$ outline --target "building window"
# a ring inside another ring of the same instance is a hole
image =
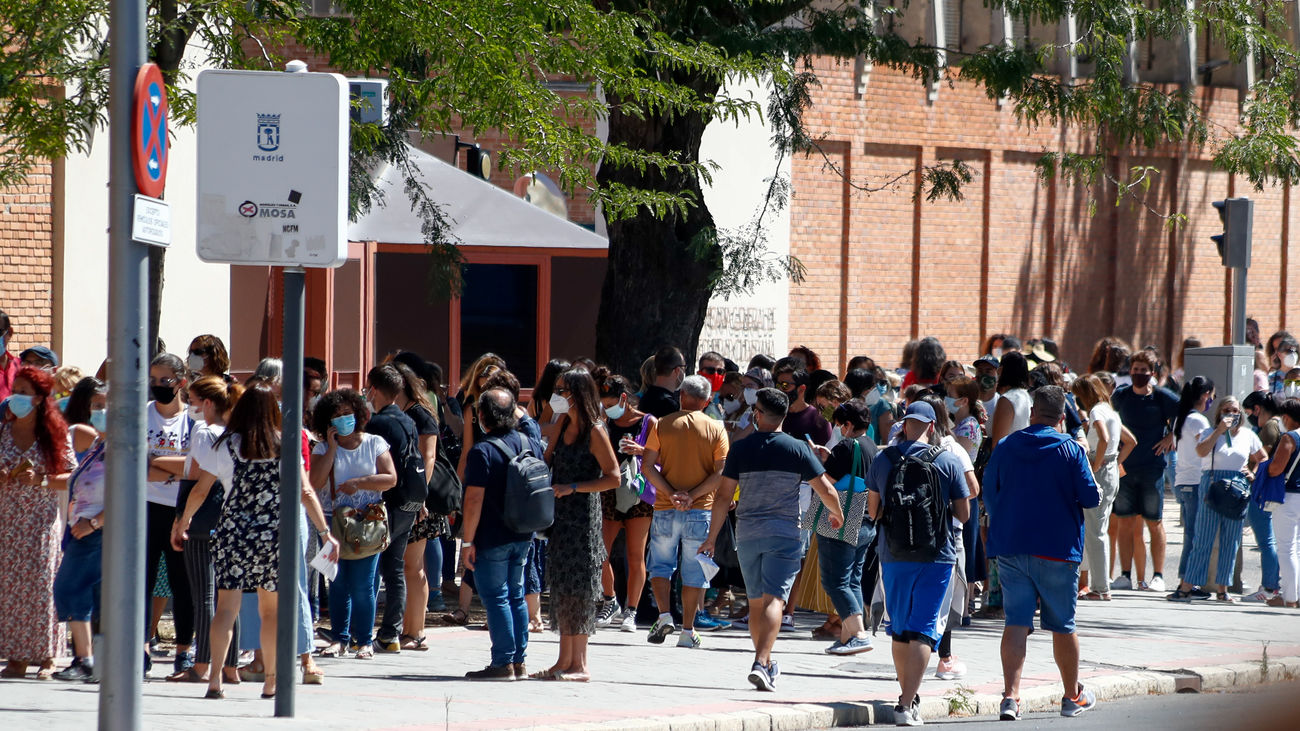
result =
[[[464,271],[464,286],[460,306],[460,348],[462,373],[466,371],[476,358],[486,352],[493,352],[504,358],[511,372],[515,374],[523,388],[530,388],[534,385],[538,369],[537,359],[538,345],[538,267],[534,265],[508,264],[468,264]]]

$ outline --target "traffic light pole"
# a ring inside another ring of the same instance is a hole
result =
[[[1247,273],[1252,255],[1253,201],[1248,198],[1240,197],[1211,202],[1225,227],[1223,233],[1210,237],[1215,243],[1224,265],[1233,271],[1233,306],[1230,335],[1232,344],[1246,344],[1246,319]]]
[[[1232,267],[1233,277],[1233,311],[1231,325],[1231,343],[1236,344],[1246,344],[1247,271],[1247,266]]]

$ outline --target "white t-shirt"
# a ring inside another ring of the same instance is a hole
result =
[[[1201,412],[1193,410],[1188,415],[1178,436],[1176,450],[1176,467],[1174,485],[1199,485],[1202,471],[1209,465],[1196,453],[1196,447],[1202,436],[1211,426],[1207,417]]]
[[[973,463],[969,454],[965,448],[953,436],[949,435],[942,438],[940,445],[947,451],[951,453],[962,463],[963,473],[974,471]]]
[[[990,422],[995,412],[996,406],[1001,397],[1000,395],[995,392],[992,398],[986,401],[982,401],[987,417]]]
[[[379,456],[389,451],[390,447],[386,440],[374,434],[361,433],[361,443],[354,449],[347,449],[341,446],[336,449],[334,460],[334,485],[338,486],[350,479],[371,476],[377,473],[376,464]],[[325,514],[331,514],[336,506],[344,506],[362,509],[383,500],[382,492],[370,490],[359,490],[350,496],[342,493],[333,494],[328,478],[323,488],[318,492]],[[328,446],[322,442],[317,444],[313,450],[313,455],[324,455]]]
[[[191,463],[195,464],[201,469],[217,475],[216,469],[209,469],[206,465],[212,465],[212,454],[215,442],[224,432],[224,426],[199,422],[191,433],[191,447],[187,462],[187,472]],[[222,489],[228,493],[230,486],[227,481],[221,479]]]
[[[165,418],[158,412],[155,401],[147,404],[147,433],[148,455],[152,457],[164,457],[185,456],[189,453],[190,433],[193,422],[184,408],[174,417]],[[147,481],[147,501],[172,507],[177,503],[179,488],[178,478],[160,482]]]
[[[1030,412],[1032,405],[1032,399],[1025,389],[1018,388],[1009,390],[1000,396],[1009,402],[1013,408],[1013,420],[1009,434],[1025,429],[1029,426]]]
[[[1228,471],[1240,471],[1247,463],[1250,455],[1262,449],[1262,443],[1254,432],[1247,428],[1242,428],[1235,434],[1231,435],[1232,446],[1227,445],[1227,434],[1220,436],[1216,442],[1214,450],[1211,455],[1203,460],[1203,470]],[[1214,428],[1207,428],[1200,436],[1201,440],[1207,439]]]
[[[1098,402],[1089,412],[1088,417],[1090,424],[1103,423],[1109,439],[1106,450],[1105,457],[1117,456],[1121,442],[1120,438],[1122,426],[1121,421],[1117,413],[1108,403]],[[1099,433],[1096,427],[1088,428],[1087,439],[1090,453],[1095,453],[1099,440]]]

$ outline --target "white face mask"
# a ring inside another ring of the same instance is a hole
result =
[[[319,396],[313,396],[306,401],[305,408],[309,411],[314,410],[314,409],[319,401]]]
[[[1000,360],[1003,354],[1003,349],[999,347],[996,347],[992,349],[991,355],[995,358]]]
[[[724,413],[729,415],[735,413],[740,407],[740,401],[737,399],[722,399],[721,402]]]
[[[745,388],[743,391],[743,397],[745,404],[752,406],[757,402],[757,389],[753,388]]]
[[[203,420],[203,413],[201,407],[192,405],[191,404],[188,408],[189,417],[194,420]]]
[[[570,407],[568,401],[563,397],[558,394],[553,393],[548,402],[553,412],[558,415],[562,415],[568,413]]]
[[[1294,368],[1300,361],[1300,354],[1292,352],[1288,352],[1281,358],[1281,362],[1284,368],[1289,369]]]
[[[187,357],[186,364],[191,371],[201,371],[205,364],[203,356],[196,354],[191,354]]]
[[[874,388],[870,388],[864,396],[865,403],[868,407],[872,407],[878,403],[881,399],[881,395],[878,389]]]

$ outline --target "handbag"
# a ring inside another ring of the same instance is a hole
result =
[[[1214,480],[1210,485],[1205,497],[1205,503],[1211,510],[1225,518],[1232,520],[1243,520],[1246,516],[1250,501],[1250,484],[1243,475],[1238,474],[1231,477]],[[1214,471],[1213,452],[1211,470]],[[1214,450],[1217,451],[1217,443]]]
[[[850,472],[842,477],[835,484],[837,497],[844,517],[843,524],[837,529],[831,526],[829,513],[821,502],[815,512],[806,512],[800,527],[805,530],[815,530],[819,536],[856,545],[865,514],[867,502],[866,496],[865,473],[862,469],[861,447],[858,441],[854,440],[853,460]]]
[[[1296,444],[1296,453],[1292,455],[1290,466],[1284,474],[1271,477],[1268,473],[1268,467],[1272,460],[1267,460],[1258,465],[1255,479],[1251,491],[1251,498],[1257,508],[1270,513],[1276,506],[1285,502],[1286,496],[1286,485],[1290,482],[1292,474],[1300,460],[1300,435],[1295,432],[1286,433]]]
[[[718,566],[725,569],[740,570],[740,564],[735,542],[734,521],[734,513],[730,513],[724,523],[715,541],[713,559]]]
[[[331,518],[331,533],[340,542],[340,560],[352,560],[370,557],[387,549],[390,544],[390,536],[386,508],[382,501],[368,506],[364,513],[352,507],[336,507]],[[330,478],[332,499],[336,499],[337,491],[334,471],[331,466]]]
[[[636,506],[638,502],[646,502],[653,505],[655,492],[653,485],[648,482],[641,473],[642,459],[638,456],[633,456],[620,465],[620,484],[615,490],[615,510],[625,513]],[[650,416],[646,414],[641,423],[642,427],[639,435],[636,439],[637,444],[644,446],[648,432]],[[649,499],[645,496],[649,492]]]
[[[463,486],[440,440],[439,440],[434,464],[429,471],[428,494],[424,504],[432,515],[451,515],[461,511],[463,504]]]

